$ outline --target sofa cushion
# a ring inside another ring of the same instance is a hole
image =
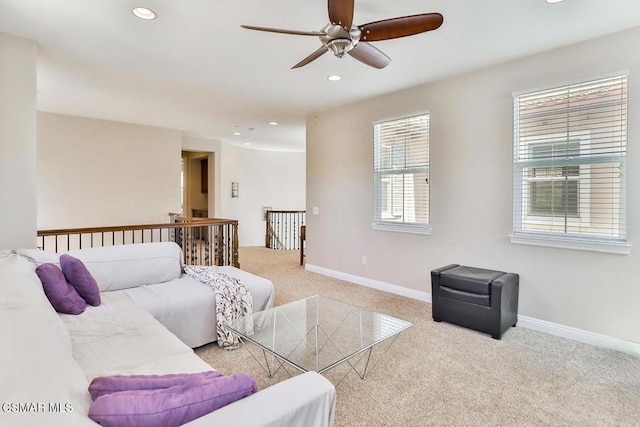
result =
[[[168,374],[164,375],[119,375],[93,378],[89,386],[89,393],[94,400],[103,395],[121,391],[134,390],[148,390],[166,388],[196,382],[203,379],[210,379],[222,376],[221,372],[213,371],[205,371],[198,373]]]
[[[55,264],[46,263],[36,267],[36,273],[40,279],[45,293],[54,308],[57,312],[69,314],[80,314],[86,309],[86,302],[78,293],[73,286],[68,283],[62,271]]]
[[[22,257],[13,253],[3,256],[7,252],[3,250],[0,254],[0,300],[0,312],[24,310],[35,313],[41,317],[45,317],[48,326],[47,333],[51,335],[71,353],[71,339],[67,328],[60,316],[78,317],[74,315],[58,315],[45,295],[41,281],[35,272],[36,266]],[[12,331],[20,329],[20,324],[17,320],[16,323],[11,325]]]
[[[149,313],[140,309],[134,309],[104,316],[61,316],[70,334],[73,346],[73,355],[89,381],[99,376],[193,373],[212,369],[208,364],[194,356],[193,350],[187,346],[171,333]],[[99,310],[104,303],[99,307],[90,307],[89,309]]]
[[[181,278],[168,282],[132,288],[119,291],[127,295],[135,305],[148,311],[168,329],[181,339],[184,343],[193,348],[203,345],[216,340],[216,312],[215,293],[208,286],[184,274]],[[219,267],[220,271],[230,276],[239,278],[250,290],[255,312],[261,311],[272,307],[274,291],[274,286],[269,280],[235,268],[228,267]],[[112,293],[103,293],[103,299]],[[192,327],[195,323],[199,327]]]
[[[59,265],[59,254],[52,252],[47,252],[40,249],[31,249],[33,248],[26,249],[17,249],[17,254],[27,259],[33,263],[37,266],[46,263],[51,263]]]
[[[256,392],[257,386],[254,378],[245,374],[239,374],[228,377],[223,376],[211,379],[204,379],[191,383],[162,389],[146,390],[135,390],[123,391],[104,395],[96,399],[91,406],[89,412],[89,417],[103,426],[130,426],[134,427],[145,426],[161,426],[168,427],[181,425]]]
[[[184,274],[183,277],[169,282],[132,288],[119,291],[125,294],[136,306],[149,312],[168,329],[181,339],[187,345],[192,348],[203,345],[216,340],[216,317],[215,294],[209,287]]]
[[[70,251],[66,253],[81,260],[95,279],[101,292],[125,289],[147,284],[161,283],[178,278],[182,273],[182,252],[179,246],[172,242],[156,242],[96,247]],[[37,265],[45,263],[59,264],[59,255],[37,249],[19,249],[18,254],[28,259]]]
[[[97,306],[100,305],[100,293],[96,281],[81,260],[66,254],[61,255],[59,260],[61,269],[66,279],[76,290],[81,297],[89,304],[93,306]]]
[[[100,291],[111,291],[129,288],[147,284],[163,283],[178,278],[182,273],[182,253],[179,246],[171,242],[158,242],[99,247],[67,252],[69,255],[80,258],[96,280]]]

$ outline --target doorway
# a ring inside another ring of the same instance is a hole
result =
[[[215,187],[210,177],[214,176],[209,169],[214,167],[214,163],[211,159],[215,153],[201,152],[182,151],[181,191],[182,205],[182,214],[189,217],[210,217],[209,212],[211,207],[213,217],[213,206],[214,195],[212,194]]]

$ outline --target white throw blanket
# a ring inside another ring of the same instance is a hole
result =
[[[239,345],[239,340],[237,335],[223,326],[224,324],[228,324],[243,316],[247,316],[244,326],[245,331],[252,331],[253,325],[253,320],[251,316],[253,313],[253,300],[248,288],[240,281],[221,272],[214,266],[210,267],[206,266],[185,266],[184,270],[187,275],[209,286],[215,292],[216,312],[216,323],[217,341],[219,346],[225,349],[236,349]]]

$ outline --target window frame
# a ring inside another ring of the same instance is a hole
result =
[[[372,230],[397,232],[428,235],[431,234],[430,217],[430,166],[429,162],[430,150],[430,126],[431,118],[429,110],[417,113],[373,122],[373,208],[374,212],[371,226]],[[378,125],[408,119],[421,117],[425,115],[427,119],[426,150],[426,166],[423,167],[407,166],[403,168],[394,168],[383,170],[375,170],[380,161],[380,155],[378,135],[376,128]],[[383,203],[382,197],[384,193],[382,186],[385,177],[392,175],[404,176],[416,173],[425,173],[427,182],[427,193],[426,200],[427,222],[415,222],[393,221],[382,219]]]
[[[522,137],[519,133],[519,97],[540,94],[548,91],[575,88],[607,79],[626,78],[625,122],[628,123],[628,71],[622,71],[602,76],[594,77],[555,86],[513,93],[514,111],[513,124],[513,232],[509,237],[511,243],[621,254],[629,254],[632,246],[627,242],[626,227],[626,212],[628,208],[626,200],[626,177],[627,157],[626,148],[623,155],[591,155],[591,133],[588,127],[577,130],[544,134],[547,142],[553,144],[555,141],[568,144],[574,141],[579,142],[579,156],[566,155],[567,159],[558,162],[553,156],[543,162],[535,159],[522,160],[520,151],[527,145],[527,139],[540,141],[540,136]],[[524,171],[536,167],[552,167],[579,166],[578,187],[578,218],[565,217],[565,222],[571,225],[589,226],[591,219],[591,177],[591,168],[607,160],[611,163],[620,163],[619,200],[618,236],[601,236],[577,232],[569,232],[566,224],[563,232],[524,229],[526,223],[533,224],[537,221],[542,224],[553,222],[553,217],[541,215],[529,215],[524,211],[531,208],[529,200],[524,206],[523,202],[531,194]],[[628,134],[625,134],[624,147],[628,146]],[[547,120],[552,120],[553,113],[549,111]],[[588,185],[581,185],[584,181]]]

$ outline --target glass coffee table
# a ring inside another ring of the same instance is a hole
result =
[[[248,345],[244,345],[271,378],[281,368],[291,375],[287,367],[289,365],[303,372],[312,371],[323,373],[346,361],[361,379],[365,379],[367,372],[376,365],[402,331],[410,327],[412,323],[384,314],[375,312],[324,296],[316,295],[237,319],[226,327],[238,334],[243,343],[250,342],[262,351],[263,361],[258,358]],[[371,360],[372,351],[375,346],[391,338],[389,343],[375,361]]]

